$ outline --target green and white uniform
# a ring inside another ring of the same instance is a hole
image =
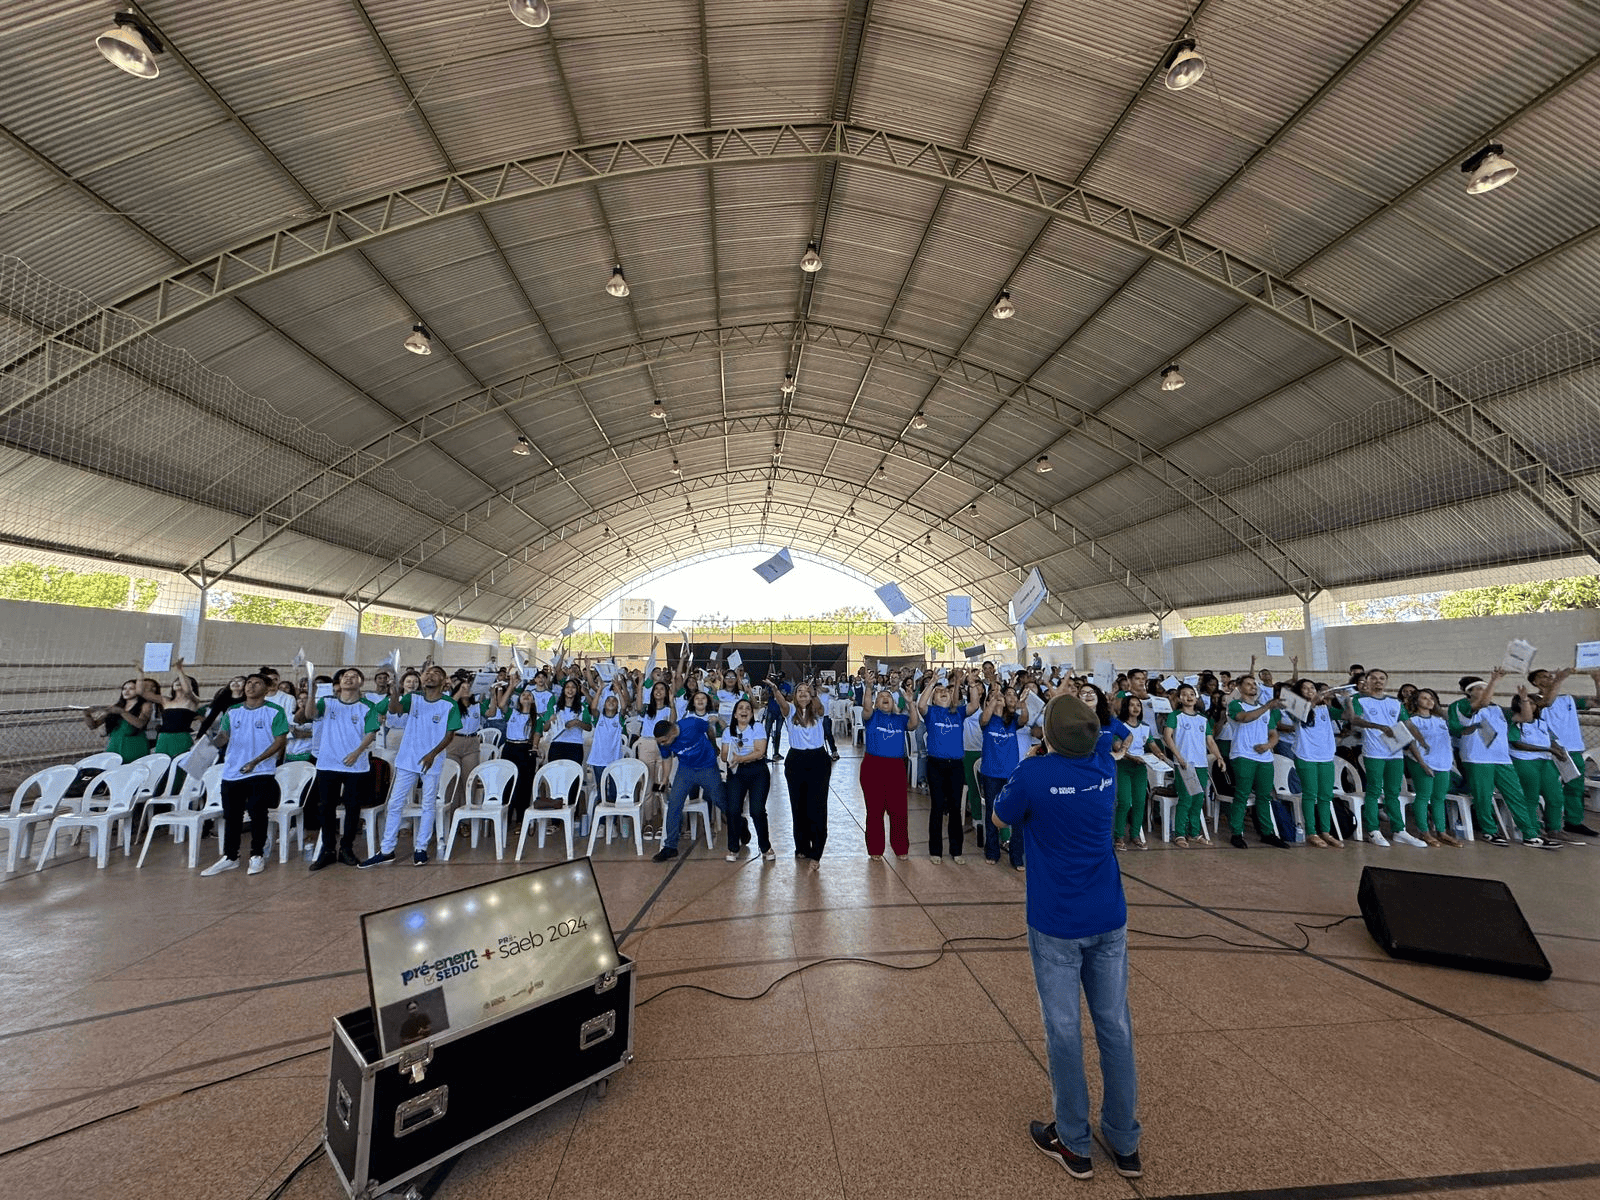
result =
[[[1576,778],[1563,783],[1564,824],[1582,824],[1584,820],[1585,778],[1587,770],[1586,752],[1578,716],[1578,711],[1589,707],[1589,701],[1568,695],[1559,695],[1554,698],[1541,714],[1556,743],[1569,754],[1578,773]]]
[[[1380,730],[1362,728],[1362,755],[1365,762],[1366,784],[1363,806],[1363,825],[1369,833],[1378,831],[1380,797],[1389,819],[1392,833],[1404,831],[1406,827],[1400,797],[1404,775],[1400,751],[1392,749],[1386,744]],[[1376,697],[1357,693],[1351,701],[1353,715],[1390,729],[1403,720],[1403,709],[1398,699],[1392,696]]]
[[[1557,832],[1562,828],[1564,807],[1560,775],[1550,752],[1554,743],[1547,723],[1542,719],[1510,724],[1508,730],[1512,760],[1528,804],[1537,807],[1543,800],[1544,829]]]
[[[1294,725],[1296,770],[1300,781],[1302,812],[1307,833],[1333,834],[1331,808],[1337,740],[1335,723],[1326,705],[1316,705],[1305,723],[1290,717],[1285,718]]]
[[[1233,725],[1234,733],[1229,753],[1235,784],[1234,796],[1229,815],[1231,833],[1242,836],[1249,800],[1254,796],[1258,826],[1264,838],[1277,834],[1271,807],[1274,779],[1274,754],[1271,749],[1257,750],[1257,745],[1266,746],[1269,740],[1271,727],[1277,719],[1277,710],[1266,708],[1267,702],[1259,697],[1256,701],[1233,700],[1228,706],[1228,716]],[[1241,716],[1253,709],[1263,709],[1248,721]]]
[[[1501,832],[1492,800],[1497,789],[1506,800],[1518,829],[1524,837],[1538,836],[1539,828],[1527,801],[1511,759],[1508,736],[1508,717],[1506,711],[1491,703],[1473,713],[1470,700],[1464,698],[1451,705],[1448,716],[1451,732],[1459,737],[1458,751],[1465,781],[1472,796],[1476,819],[1487,836],[1496,836]],[[1484,725],[1494,735],[1486,745],[1473,725]]]
[[[1181,771],[1175,771],[1174,781],[1178,797],[1173,823],[1173,837],[1200,837],[1203,832],[1200,813],[1209,781],[1207,740],[1210,732],[1210,720],[1200,712],[1191,715],[1175,709],[1163,718],[1164,728],[1171,730],[1179,758],[1193,767],[1198,780],[1199,790],[1191,794],[1185,786]]]
[[[1405,770],[1412,783],[1415,798],[1413,816],[1419,830],[1440,833],[1449,833],[1446,797],[1449,791],[1453,761],[1449,724],[1443,716],[1420,716],[1408,714],[1408,718],[1426,745],[1422,763],[1408,757],[1405,761]]]
[[[1117,794],[1114,824],[1114,837],[1120,839],[1126,837],[1136,838],[1144,826],[1148,788],[1148,773],[1144,756],[1152,733],[1150,726],[1141,724],[1130,727],[1130,735],[1124,745],[1125,757],[1117,762]]]

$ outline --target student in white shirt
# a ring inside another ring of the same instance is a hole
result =
[[[1600,836],[1600,832],[1586,824],[1584,818],[1585,787],[1588,764],[1585,745],[1578,717],[1579,710],[1589,708],[1591,701],[1558,691],[1566,679],[1575,674],[1588,675],[1600,694],[1600,668],[1584,671],[1564,668],[1553,674],[1547,670],[1534,671],[1529,677],[1530,684],[1539,691],[1544,702],[1543,715],[1555,740],[1569,756],[1578,774],[1563,784],[1564,812],[1561,830],[1565,840],[1573,841],[1577,838]]]
[[[359,864],[364,869],[392,863],[402,821],[401,814],[413,788],[420,783],[422,812],[413,851],[413,866],[423,866],[430,860],[426,848],[434,832],[439,787],[448,745],[460,726],[460,708],[445,691],[446,676],[442,668],[431,666],[421,676],[422,691],[402,695],[398,687],[392,688],[389,704],[389,717],[404,716],[406,720],[394,768],[394,781],[389,795],[380,852]]]
[[[738,861],[740,848],[756,841],[758,853],[767,861],[776,858],[770,840],[767,801],[770,788],[770,770],[766,762],[767,737],[764,727],[754,719],[754,704],[747,698],[741,698],[733,705],[728,726],[719,737],[719,752],[728,769],[724,794],[725,816],[728,828],[727,862]],[[749,820],[745,820],[744,811],[747,798],[749,806]]]
[[[221,735],[226,738],[221,790],[224,819],[222,857],[202,874],[210,877],[237,868],[244,818],[248,812],[251,830],[251,852],[248,874],[261,873],[265,867],[265,841],[268,829],[268,810],[276,796],[275,764],[288,739],[288,719],[280,706],[266,703],[270,684],[264,676],[257,674],[246,678],[243,703],[226,711],[217,724]]]
[[[335,695],[316,699],[309,688],[301,699],[300,720],[314,722],[318,737],[317,771],[314,788],[315,803],[320,813],[322,851],[309,870],[318,871],[337,862],[358,866],[353,847],[360,820],[360,811],[369,801],[372,786],[368,750],[376,738],[381,718],[362,695],[363,673],[354,667],[341,670],[334,681]],[[344,808],[343,832],[339,832],[339,808]]]

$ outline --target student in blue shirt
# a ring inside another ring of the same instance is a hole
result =
[[[920,724],[920,714],[913,704],[906,713],[898,712],[896,693],[886,686],[875,691],[872,710],[864,721],[864,754],[860,771],[860,781],[866,808],[865,838],[871,861],[882,861],[884,850],[884,816],[889,820],[889,841],[898,859],[909,858],[908,805],[908,786],[906,766],[907,732]]]
[[[985,706],[979,718],[984,743],[978,774],[985,807],[984,842],[985,861],[990,864],[999,862],[1001,847],[1001,829],[992,824],[995,799],[1017,766],[1019,758],[1017,731],[1026,717],[1017,708],[1018,700],[1016,690],[992,685]],[[1018,872],[1024,869],[1024,841],[1013,832],[1009,848],[1009,862]]]
[[[927,733],[927,777],[930,800],[929,827],[929,857],[935,863],[941,862],[943,851],[941,828],[947,821],[949,847],[953,863],[963,864],[963,848],[964,726],[966,719],[978,711],[976,700],[962,706],[960,698],[966,671],[956,671],[946,685],[931,674],[917,705]]]
[[[1042,723],[1048,753],[1023,759],[994,803],[992,825],[1010,824],[1013,843],[1028,841],[1026,895],[1029,945],[1044,1024],[1053,1096],[1054,1120],[1029,1124],[1035,1146],[1077,1179],[1092,1178],[1091,1134],[1080,1025],[1080,990],[1088,1002],[1104,1081],[1100,1128],[1119,1174],[1132,1179],[1143,1175],[1139,1151],[1141,1128],[1136,1116],[1137,1082],[1128,999],[1127,911],[1111,835],[1116,803],[1115,766],[1110,753],[1101,746],[1101,725],[1092,708],[1073,696],[1060,695],[1049,702]]]
[[[703,789],[712,809],[725,807],[723,781],[717,766],[717,752],[704,692],[691,694],[692,708],[675,722],[665,722],[657,726],[656,740],[663,760],[678,758],[677,770],[672,781],[663,831],[663,846],[653,857],[654,862],[666,862],[677,857],[684,805],[691,790],[697,786]]]

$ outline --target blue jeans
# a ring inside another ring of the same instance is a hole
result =
[[[685,769],[680,761],[669,796],[664,828],[663,848],[676,849],[679,840],[682,823],[683,807],[691,790],[697,786],[703,788],[712,810],[724,809],[724,785],[717,766]]]
[[[1008,781],[979,773],[978,777],[984,801],[983,846],[986,859],[991,862],[999,862],[1001,850],[1001,830],[993,825],[994,802]],[[1009,862],[1014,867],[1024,866],[1024,837],[1021,827],[1013,827],[1009,851]]]
[[[1090,1155],[1089,1101],[1082,1053],[1079,990],[1087,997],[1100,1059],[1103,1084],[1101,1131],[1114,1153],[1126,1155],[1137,1151],[1142,1130],[1135,1116],[1137,1085],[1128,996],[1127,926],[1094,936],[1064,940],[1028,928],[1029,946],[1046,1034],[1057,1137],[1073,1154]]]

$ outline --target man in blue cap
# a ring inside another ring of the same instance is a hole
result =
[[[1103,1085],[1101,1129],[1122,1177],[1141,1177],[1140,1128],[1135,1112],[1137,1085],[1128,997],[1127,911],[1112,839],[1116,794],[1116,768],[1109,751],[1095,752],[1101,729],[1094,710],[1074,696],[1060,695],[1048,702],[1042,721],[1046,753],[1023,759],[994,803],[993,822],[1027,838],[1026,898],[1029,945],[1044,1022],[1054,1102],[1054,1121],[1030,1123],[1032,1142],[1077,1180],[1093,1177],[1089,1104],[1081,1044],[1079,991],[1087,997],[1100,1057]]]

